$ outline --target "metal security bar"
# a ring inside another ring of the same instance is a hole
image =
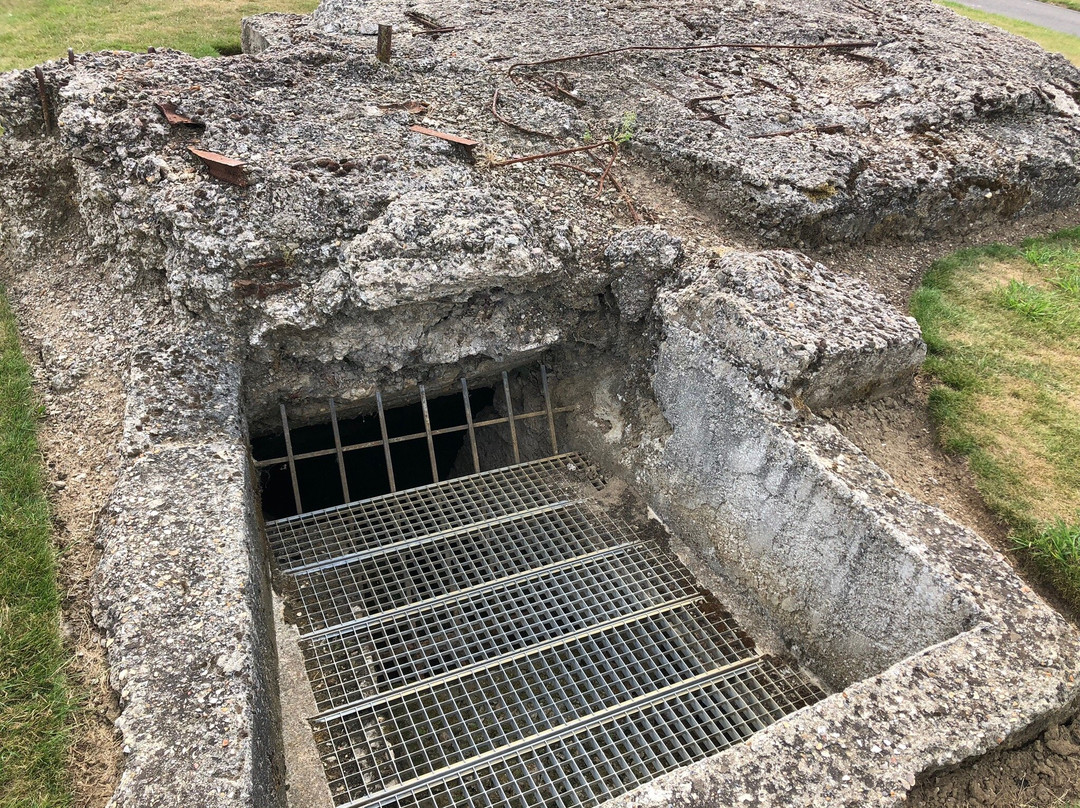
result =
[[[704,595],[677,561],[600,508],[603,481],[581,457],[568,453],[268,524],[292,615],[303,631],[300,642],[319,713],[310,720],[335,806],[588,808],[662,774],[721,751],[825,694],[812,681],[773,658],[760,656],[729,615]]]
[[[279,405],[286,452],[284,456],[257,460],[254,467],[261,468],[288,464],[295,506],[298,514],[304,513],[296,465],[297,461],[336,456],[345,502],[351,501],[344,459],[345,453],[383,447],[386,471],[391,493],[398,491],[391,452],[391,445],[412,441],[426,440],[433,482],[440,482],[434,442],[434,437],[465,432],[468,438],[474,473],[481,472],[475,430],[507,424],[509,428],[512,450],[515,464],[522,462],[517,428],[518,422],[544,417],[547,421],[552,456],[559,454],[554,422],[555,414],[573,412],[573,407],[553,407],[546,366],[540,364],[540,374],[544,409],[518,414],[514,413],[509,379],[506,371],[501,373],[507,416],[474,421],[467,379],[461,379],[465,419],[463,424],[433,429],[428,406],[428,392],[424,384],[417,385],[425,431],[395,436],[389,435],[381,391],[376,393],[376,405],[381,433],[379,440],[342,445],[335,398],[328,398],[328,406],[334,438],[334,447],[299,453],[294,452],[287,411],[284,402]]]

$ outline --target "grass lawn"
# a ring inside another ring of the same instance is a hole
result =
[[[1020,247],[997,245],[961,251],[932,265],[911,304],[930,349],[926,369],[942,383],[931,392],[930,403],[944,448],[968,456],[986,503],[1012,526],[1015,541],[1068,601],[1080,609],[1080,232],[1079,228],[1024,242]]]
[[[28,67],[49,60],[65,57],[68,46],[79,52],[108,49],[143,51],[149,46],[175,48],[199,56],[239,53],[240,44],[240,21],[242,17],[272,11],[307,13],[315,8],[316,0],[177,0],[168,4],[155,0],[0,0],[0,71]]]
[[[39,411],[32,394],[29,370],[20,351],[14,317],[0,293],[0,807],[43,808],[70,804],[66,767],[71,702],[65,676],[66,655],[62,647],[59,630],[60,604],[56,583],[49,508],[41,487],[40,457],[36,441],[36,425]]]
[[[1074,64],[1080,66],[1080,38],[1007,17],[970,8],[949,0],[935,0],[941,4],[972,20],[993,25],[1012,33],[1032,40],[1048,51],[1061,53]],[[1062,0],[1057,4],[1080,9],[1080,0]],[[0,0],[1,3],[8,0]]]

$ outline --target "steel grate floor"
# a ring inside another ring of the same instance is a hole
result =
[[[758,730],[825,695],[809,679],[774,659],[759,655],[728,614],[705,598],[676,561],[604,511],[596,495],[604,483],[579,455],[562,455],[275,522],[266,526],[293,619],[302,629],[301,646],[319,711],[310,721],[336,806],[590,806],[740,742]]]

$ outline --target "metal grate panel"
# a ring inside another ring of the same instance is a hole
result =
[[[577,454],[566,454],[539,461],[521,464],[370,499],[345,506],[309,513],[272,522],[267,525],[267,536],[279,569],[292,570],[396,541],[400,541],[581,497],[581,492],[600,484],[595,471]]]
[[[589,492],[595,479],[579,456],[570,455],[455,480],[274,524],[277,558],[294,565],[284,573],[291,609],[304,630],[301,645],[320,711],[311,721],[335,804],[342,806],[561,806],[585,808],[739,742],[775,720],[824,696],[806,677],[770,658],[754,656],[753,644],[723,610],[705,597],[675,560],[602,511]]]
[[[586,636],[517,654],[491,665],[483,665],[463,675],[449,674],[317,719],[325,730],[319,745],[333,787],[341,782],[350,793],[366,794],[408,780],[670,686],[740,659],[745,652],[742,647],[732,648],[725,639],[692,604],[668,612],[647,615]]]
[[[513,652],[691,595],[696,591],[683,570],[648,546],[630,545],[567,567],[542,570],[530,576],[483,589],[441,604],[424,603],[357,622],[344,629],[301,639],[317,704],[323,711],[351,702],[358,693],[384,691]],[[734,633],[737,627],[729,617],[719,614],[713,619],[725,632]]]
[[[822,694],[808,685],[802,676],[768,658],[754,658],[730,670],[721,669],[511,744],[453,767],[389,786],[385,791],[368,794],[351,790],[346,780],[331,781],[331,791],[339,807],[382,806],[397,808],[503,807],[510,808],[595,805],[675,769],[685,766],[735,745],[784,716],[819,699]]]
[[[315,630],[530,570],[616,544],[634,540],[631,531],[584,504],[571,503],[503,521],[439,535],[438,540],[413,539],[402,546],[392,545],[383,552],[329,568],[320,568],[292,576],[300,617],[306,621],[306,630]]]

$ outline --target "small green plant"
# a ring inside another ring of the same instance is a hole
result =
[[[636,113],[632,112],[627,112],[623,116],[618,126],[612,135],[611,140],[620,146],[627,144],[632,140],[635,134],[637,120]]]
[[[590,145],[594,142],[594,138],[590,130],[586,129],[582,137],[583,145]]]

